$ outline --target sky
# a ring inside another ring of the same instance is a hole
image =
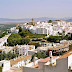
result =
[[[68,17],[72,17],[72,0],[0,0],[0,18],[9,18],[14,19],[29,18],[35,18],[36,16],[36,18],[40,17],[44,17],[59,18]]]

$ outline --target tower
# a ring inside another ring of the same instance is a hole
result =
[[[33,24],[34,20],[32,17],[32,22]]]
[[[32,23],[34,26],[34,19],[32,17]]]

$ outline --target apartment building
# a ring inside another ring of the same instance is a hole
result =
[[[16,53],[20,55],[28,55],[29,50],[30,51],[34,51],[35,50],[35,46],[33,45],[16,45],[11,52]]]

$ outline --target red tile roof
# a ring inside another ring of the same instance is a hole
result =
[[[30,68],[38,68],[38,64],[35,65]]]
[[[48,57],[44,59],[38,62],[45,62],[50,61],[50,57]],[[57,57],[58,56],[53,56],[53,59]]]
[[[57,60],[61,59],[66,58],[72,54],[72,53],[68,53],[61,56],[61,57],[57,59]]]
[[[55,60],[57,60],[61,59],[66,58],[72,54],[72,53],[68,53],[63,55],[59,58]],[[45,62],[50,61],[50,57],[48,57],[44,59],[38,62]],[[58,56],[53,56],[53,59],[57,57]]]

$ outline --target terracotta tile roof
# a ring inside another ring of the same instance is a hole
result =
[[[23,60],[25,60],[31,58],[31,55],[25,56],[26,55],[19,57],[18,58],[14,60],[15,59],[10,60],[10,64],[13,65]]]
[[[61,48],[69,47],[69,45],[63,45],[59,46],[56,46],[52,48],[49,48],[49,50],[54,50],[63,49]]]
[[[35,65],[30,68],[38,68],[38,64]]]
[[[66,58],[72,54],[72,53],[68,53],[61,56],[61,57],[57,59],[57,60],[61,59]]]
[[[38,62],[45,62],[50,61],[50,57],[48,57],[44,59]],[[57,57],[58,56],[53,56],[53,59]]]
[[[16,46],[14,47],[12,48],[14,49],[19,48]]]
[[[0,49],[1,52],[3,49]]]

